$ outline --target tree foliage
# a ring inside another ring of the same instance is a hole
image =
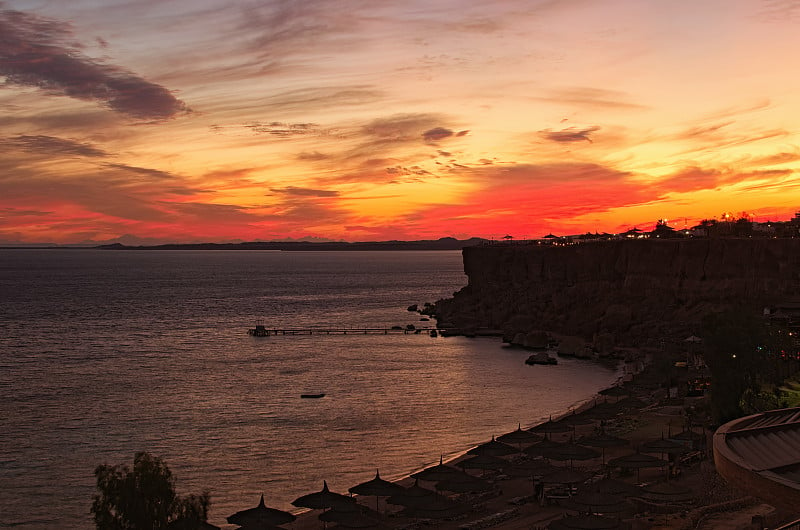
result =
[[[709,316],[704,323],[705,360],[712,373],[711,408],[716,421],[722,423],[759,409],[781,403],[779,399],[768,399],[763,390],[764,384],[775,384],[781,380],[781,353],[792,349],[787,334],[781,329],[770,324],[750,310],[738,309]]]
[[[206,521],[211,498],[208,492],[183,498],[175,493],[175,479],[164,461],[145,452],[140,452],[135,454],[133,470],[126,465],[99,465],[94,471],[98,493],[94,498],[91,510],[98,530],[160,530],[169,528],[197,528],[200,523]]]

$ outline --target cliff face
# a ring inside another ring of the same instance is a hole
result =
[[[677,337],[699,332],[701,318],[710,312],[743,305],[760,313],[764,305],[800,300],[800,239],[692,239],[688,240],[644,240],[599,242],[564,247],[529,245],[496,245],[465,248],[463,254],[465,272],[469,278],[468,285],[450,299],[437,301],[436,314],[442,327],[449,325],[464,328],[488,327],[515,333],[541,329],[619,344],[642,344],[654,338]]]

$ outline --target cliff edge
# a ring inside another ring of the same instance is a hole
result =
[[[469,284],[449,299],[439,300],[434,306],[440,327],[503,329],[506,335],[542,330],[581,336],[605,348],[617,345],[635,346],[655,343],[666,338],[682,338],[699,331],[702,318],[708,313],[734,307],[750,308],[760,313],[764,306],[791,301],[800,301],[800,239],[741,239],[634,240],[606,241],[567,246],[503,244],[471,247],[463,249],[464,270]]]

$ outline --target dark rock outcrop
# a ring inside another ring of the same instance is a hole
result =
[[[470,247],[463,250],[464,269],[469,279],[468,284],[452,298],[438,301],[434,308],[438,320],[459,328],[487,327],[504,330],[506,337],[543,329],[559,333],[579,335],[606,349],[620,344],[641,345],[697,333],[702,319],[708,313],[734,307],[746,307],[758,312],[766,305],[800,299],[800,239],[692,239],[672,240],[605,241],[571,246],[493,245]]]

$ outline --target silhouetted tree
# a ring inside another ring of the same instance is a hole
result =
[[[210,496],[208,492],[183,498],[176,494],[174,477],[164,461],[145,452],[140,452],[135,454],[133,470],[124,465],[99,465],[95,470],[96,484],[99,492],[94,498],[91,510],[98,530],[161,530],[167,527],[185,529],[196,528],[207,519]]]
[[[712,413],[717,422],[722,423],[751,412],[756,408],[780,403],[779,399],[766,399],[762,387],[766,383],[778,383],[781,379],[780,363],[784,362],[780,354],[791,347],[786,333],[766,321],[751,310],[741,308],[708,316],[704,322],[704,332],[705,360],[712,373],[711,402]]]

